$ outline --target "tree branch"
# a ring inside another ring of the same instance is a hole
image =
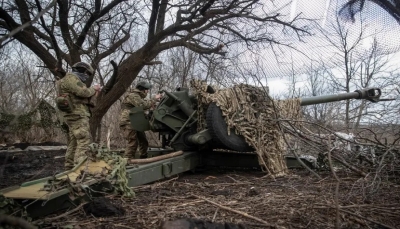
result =
[[[41,19],[42,26],[48,34],[51,39],[50,41],[52,45],[56,55],[57,60],[57,64],[55,67],[60,70],[62,69],[62,63],[61,52],[56,39],[52,31],[47,27],[44,19],[43,16],[40,16],[40,21]],[[41,11],[41,6],[39,0],[35,0],[36,3],[39,11]],[[50,5],[46,9],[48,9],[48,10],[54,6],[56,4],[56,0],[53,0],[52,4]]]
[[[257,217],[250,215],[245,212],[239,211],[226,206],[221,205],[215,202],[200,196],[194,195],[192,196],[198,199],[201,199],[220,208],[228,211],[233,212],[240,215],[245,217],[256,221],[261,223],[267,227],[273,228],[277,228],[277,225],[269,223]]]
[[[30,29],[32,29],[32,30],[34,33],[35,34],[40,38],[51,43],[51,38],[41,31],[35,27],[32,26]]]
[[[215,0],[209,0],[200,10],[200,14],[204,16],[206,12],[212,5],[213,3],[214,5]]]
[[[15,0],[15,2],[18,8],[18,13],[19,11],[21,21],[23,24],[27,23],[31,21],[29,13],[28,5],[27,5],[25,0]]]
[[[163,30],[165,21],[166,7],[167,9],[168,0],[161,0],[161,2],[158,15],[157,21],[156,34],[159,32]]]
[[[68,16],[69,13],[68,0],[57,0],[59,7],[59,18],[60,24],[61,34],[64,40],[65,44],[68,48],[68,50],[70,50],[71,59],[75,59],[72,57],[74,56],[72,52],[73,48],[73,43],[69,29]]]
[[[113,73],[109,80],[107,82],[103,89],[104,94],[106,94],[111,90],[114,85],[116,81],[116,79],[118,75],[118,66],[113,60],[109,63],[111,63],[113,67]]]
[[[75,44],[77,47],[81,48],[82,45],[86,38],[87,34],[87,33],[95,21],[103,16],[109,12],[109,11],[122,2],[126,1],[128,0],[114,0],[100,11],[101,0],[96,0],[95,9],[95,11],[88,20],[80,34]]]
[[[167,42],[161,44],[156,47],[158,48],[153,49],[153,51],[159,53],[165,50],[175,47],[185,47],[191,50],[200,54],[210,54],[214,53],[217,54],[224,55],[227,53],[225,52],[220,52],[221,50],[224,46],[225,45],[221,44],[214,48],[209,48],[201,46],[200,45],[189,42],[188,43],[184,37],[183,39]]]
[[[35,53],[49,68],[55,76],[59,75],[55,68],[56,64],[56,59],[35,39],[31,30],[20,30],[20,31],[14,34],[13,37],[26,46],[31,49],[31,51]],[[19,27],[20,25],[14,21],[14,20],[4,9],[0,7],[0,17],[4,20],[7,25],[7,29],[11,31]]]
[[[149,24],[148,37],[148,41],[149,41],[153,38],[155,33],[156,21],[158,13],[159,7],[159,0],[153,0],[151,16],[150,17]]]
[[[126,35],[125,36],[113,44],[105,51],[97,55],[96,59],[100,60],[106,57],[114,52],[119,47],[130,38],[130,34],[127,32],[123,30],[122,32]]]
[[[35,17],[33,20],[25,22],[23,25],[21,25],[14,29],[8,34],[0,38],[0,45],[6,40],[13,36],[24,29],[29,27],[33,25],[36,21],[38,21],[40,17],[41,17],[55,5],[56,1],[54,0],[48,5],[48,6],[37,15]],[[7,20],[2,15],[7,16],[5,15],[9,16],[6,11],[3,10],[3,8],[0,8],[0,12],[1,18],[5,19],[6,23],[8,24]],[[13,27],[18,24],[12,19],[8,18],[8,19],[9,22],[13,22],[14,26],[11,27]],[[25,21],[27,19],[25,19],[21,21]]]

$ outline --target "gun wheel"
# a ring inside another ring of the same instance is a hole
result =
[[[211,103],[207,110],[206,117],[207,127],[210,132],[213,139],[213,143],[214,147],[219,147],[233,150],[237,151],[244,152],[254,151],[253,147],[250,146],[245,140],[243,136],[235,134],[234,129],[231,129],[229,136],[227,130],[228,128],[223,116],[222,117],[222,112],[220,108],[215,103]]]

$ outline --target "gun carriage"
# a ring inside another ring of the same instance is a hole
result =
[[[224,149],[241,152],[250,152],[254,150],[242,136],[232,131],[228,135],[228,127],[224,120],[221,109],[214,103],[209,104],[206,111],[206,129],[197,129],[198,116],[197,111],[198,102],[195,96],[190,94],[188,88],[179,88],[173,92],[164,91],[165,95],[156,108],[148,115],[140,108],[133,108],[130,115],[132,127],[140,132],[149,130],[159,133],[162,141],[162,149],[149,149],[149,156],[154,157],[167,154],[173,151],[183,151],[175,157],[158,160],[146,164],[130,165],[126,167],[127,186],[132,187],[148,183],[174,175],[206,166],[247,167],[253,168],[259,166],[256,155],[251,153],[239,153],[219,152],[215,149]],[[43,188],[51,182],[68,178],[75,183],[85,169],[97,173],[109,166],[103,161],[86,164],[83,162],[71,170],[53,176],[27,182],[20,185],[0,190],[0,201],[9,200],[23,207],[30,217],[34,218],[48,214],[58,210],[74,206],[87,199],[86,195],[73,198],[69,195],[70,189],[66,188],[54,190],[47,190]],[[299,99],[302,106],[352,99],[366,99],[372,102],[378,102],[381,95],[381,90],[377,88],[370,88],[348,93],[311,97]],[[81,182],[80,187],[90,187],[84,193],[91,193],[91,190],[104,190],[104,186],[95,179],[88,179]],[[296,168],[301,167],[296,158],[288,156],[286,160],[288,168]],[[206,87],[209,94],[215,92],[211,87]],[[3,195],[6,199],[1,200]]]

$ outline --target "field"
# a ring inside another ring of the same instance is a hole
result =
[[[80,206],[39,219],[34,219],[33,223],[41,228],[190,228],[400,228],[400,178],[398,174],[389,174],[383,179],[372,174],[362,177],[345,170],[337,171],[339,182],[327,171],[318,171],[323,179],[318,179],[305,170],[291,170],[288,176],[274,179],[259,171],[209,169],[209,170],[185,173],[170,179],[134,188],[137,197],[130,199],[112,196],[94,200],[96,211],[89,213],[87,206]],[[61,172],[63,168],[63,150],[47,151],[14,153],[0,152],[0,189],[27,181],[40,178]],[[101,204],[107,204],[108,200],[116,207],[117,216],[101,216],[108,214]],[[178,219],[184,220],[166,223]]]

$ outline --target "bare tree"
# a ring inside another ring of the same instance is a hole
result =
[[[321,61],[325,67],[325,71],[330,81],[330,86],[334,88],[337,92],[351,92],[361,88],[372,87],[378,87],[382,88],[386,86],[388,81],[385,79],[387,70],[390,66],[388,57],[380,52],[378,42],[374,39],[374,34],[364,34],[362,20],[360,23],[360,29],[358,33],[350,29],[351,28],[338,18],[334,21],[323,33],[329,44],[333,48],[332,53],[336,54],[328,61]],[[346,129],[356,128],[359,126],[362,116],[368,115],[373,115],[376,111],[370,110],[368,113],[367,105],[368,101],[354,101],[348,100],[343,103],[345,104],[344,113],[345,117],[343,118]],[[366,43],[371,41],[371,37],[373,42],[371,43],[369,48],[366,48]]]
[[[330,87],[329,82],[326,81],[327,76],[326,71],[323,67],[319,66],[319,63],[313,63],[307,70],[305,74],[307,75],[305,82],[304,87],[301,88],[301,96],[309,97],[335,93],[334,89]],[[322,104],[318,104],[307,106],[302,108],[305,118],[309,121],[315,123],[327,128],[332,128],[334,120],[337,120],[337,111],[341,105],[337,103],[324,103]]]
[[[118,50],[124,42],[128,40],[131,34],[135,32],[147,32],[147,38],[139,44],[126,51],[124,58],[120,63],[114,87],[99,97],[98,105],[92,110],[91,127],[93,136],[102,118],[112,104],[117,101],[145,66],[154,64],[153,60],[162,52],[177,47],[184,47],[200,54],[224,54],[223,48],[232,46],[237,43],[244,42],[248,44],[261,43],[265,46],[277,44],[283,44],[274,31],[293,31],[298,37],[307,32],[304,28],[297,26],[295,21],[285,21],[283,16],[278,13],[273,13],[267,8],[273,6],[268,2],[240,0],[227,2],[180,1],[172,2],[165,0],[155,0],[150,3],[119,0],[103,2],[99,0],[85,2],[79,1],[58,0],[54,9],[43,15],[38,24],[33,24],[13,36],[15,40],[23,44],[37,55],[55,76],[61,77],[65,66],[84,59],[90,59],[92,64],[97,68],[101,60]],[[3,4],[0,8],[0,28],[4,31],[11,31],[24,23],[31,21],[32,14],[37,15],[41,10],[46,1],[34,0],[17,0]],[[147,11],[150,15],[147,20]],[[242,30],[244,25],[247,30]]]
[[[38,68],[35,66],[40,65],[40,61],[35,56],[24,56],[24,49],[19,45],[15,45],[10,52],[2,61],[3,68],[0,72],[0,94],[1,100],[0,111],[5,113],[20,114],[23,112],[28,112],[35,108],[40,101],[40,100],[45,99],[49,101],[54,97],[54,79],[50,72],[42,68]]]

